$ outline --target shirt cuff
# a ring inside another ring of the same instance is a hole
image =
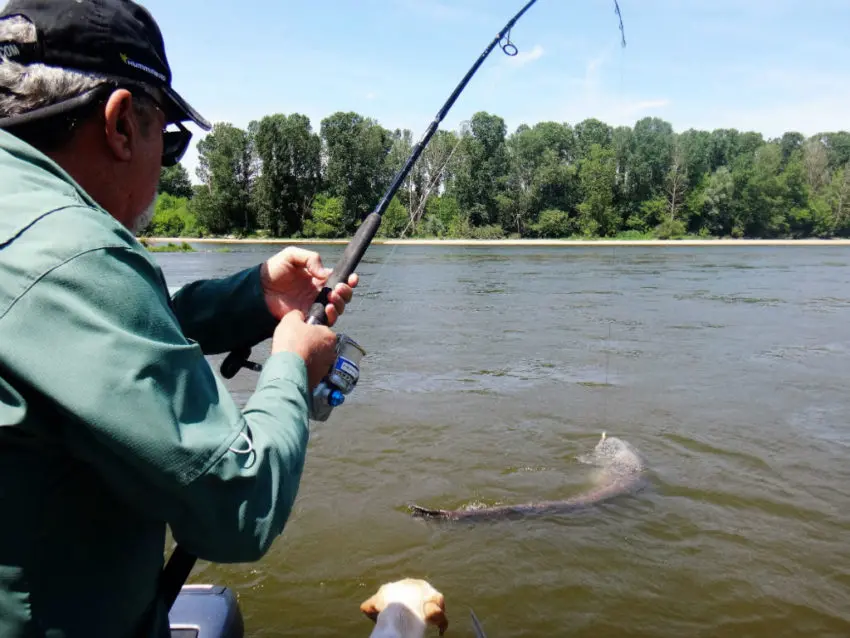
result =
[[[306,364],[300,356],[292,352],[284,352],[273,353],[265,362],[257,384],[258,388],[278,380],[290,381],[296,385],[306,398],[309,390]]]
[[[261,265],[257,265],[244,271],[245,279],[239,287],[240,292],[244,292],[247,316],[252,317],[253,321],[245,323],[251,327],[248,343],[256,344],[272,337],[279,321],[271,312],[266,303],[261,281]]]

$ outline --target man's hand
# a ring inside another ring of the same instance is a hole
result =
[[[275,330],[272,342],[272,353],[283,352],[292,352],[298,355],[304,360],[307,367],[308,385],[311,392],[328,372],[333,364],[336,356],[336,335],[327,326],[306,324],[305,315],[299,310],[294,310],[286,314]]]
[[[295,247],[288,247],[266,261],[261,268],[261,280],[267,306],[272,314],[279,320],[294,310],[299,310],[306,315],[333,270],[323,267],[322,260],[318,253]],[[347,284],[341,283],[331,292],[325,309],[329,326],[333,326],[351,299],[359,278],[357,274],[351,274]]]

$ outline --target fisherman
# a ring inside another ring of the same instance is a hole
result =
[[[150,221],[162,166],[173,165],[182,157],[192,135],[182,121],[209,131],[211,125],[174,91],[160,30],[148,11],[128,0],[11,0],[0,12],[0,521],[0,637],[119,638],[143,634],[159,638],[169,635],[167,609],[157,601],[157,583],[163,564],[167,524],[180,547],[202,559],[221,563],[259,561],[282,532],[298,492],[308,440],[309,395],[335,360],[335,337],[329,327],[305,323],[305,314],[330,274],[317,253],[289,247],[256,266],[226,278],[191,283],[171,298],[162,273],[134,235]],[[240,409],[204,357],[271,338],[271,354],[244,409]],[[326,313],[332,326],[351,299],[359,278],[354,275],[330,293]]]

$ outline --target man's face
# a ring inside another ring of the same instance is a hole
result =
[[[137,152],[134,155],[134,169],[130,176],[137,182],[133,190],[139,193],[134,199],[132,211],[137,211],[131,225],[135,233],[142,230],[148,225],[154,213],[160,176],[163,147],[163,141],[162,132],[165,127],[165,116],[161,109],[149,105],[149,101],[145,100],[145,116],[140,118],[141,133]]]
[[[145,210],[139,215],[135,219],[131,227],[131,231],[136,234],[140,233],[146,229],[150,223],[155,213],[158,196],[156,194]]]

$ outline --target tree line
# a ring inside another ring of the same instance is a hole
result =
[[[548,122],[520,126],[510,135],[501,116],[479,111],[456,131],[438,130],[389,205],[378,234],[387,237],[497,238],[634,237],[727,237],[782,238],[850,236],[850,132],[827,132],[807,137],[795,131],[768,140],[758,133],[731,129],[674,131],[670,123],[655,117],[640,118],[633,127],[611,126],[593,118],[575,124]],[[414,141],[411,131],[386,129],[375,120],[353,112],[336,112],[321,121],[318,133],[304,114],[274,114],[252,122],[246,130],[221,122],[198,144],[199,162],[194,186],[182,164],[162,170],[156,215],[144,234],[159,236],[240,236],[326,238],[349,237],[378,202],[410,154]]]

